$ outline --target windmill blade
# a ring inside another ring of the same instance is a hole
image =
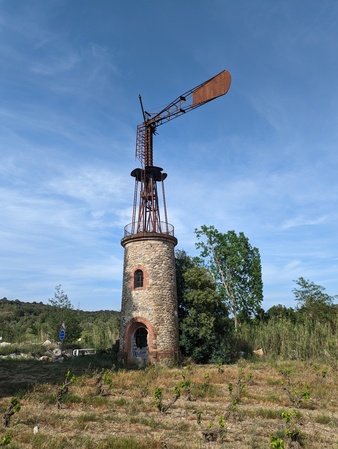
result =
[[[219,73],[219,74],[212,78],[193,90],[192,95],[193,99],[192,104],[193,107],[196,107],[206,103],[227,93],[230,87],[231,81],[231,75],[226,69]]]

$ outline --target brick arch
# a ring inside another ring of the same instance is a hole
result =
[[[131,272],[130,277],[130,287],[132,291],[142,290],[146,290],[146,289],[149,284],[149,275],[147,269],[143,265],[139,264],[135,266]],[[134,288],[134,277],[135,273],[137,270],[141,270],[143,273],[143,286],[141,287]]]
[[[149,358],[149,362],[151,362],[153,353],[156,348],[154,343],[155,337],[154,329],[150,322],[146,319],[141,317],[135,317],[130,320],[126,327],[124,335],[124,348],[127,355],[127,361],[129,364],[132,360],[131,353],[131,341],[135,331],[143,325],[147,329],[148,335],[148,344]]]

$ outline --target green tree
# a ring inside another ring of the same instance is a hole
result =
[[[187,304],[185,304],[184,296],[187,288],[186,282],[184,276],[187,270],[198,265],[184,250],[176,250],[175,254],[176,272],[177,297],[178,299],[178,315],[179,321],[187,315],[188,311]]]
[[[203,363],[220,359],[224,362],[229,361],[229,351],[227,333],[229,328],[228,317],[228,311],[216,289],[216,284],[208,270],[204,267],[200,266],[183,251],[176,254],[176,261],[178,285],[178,296],[180,332],[180,345],[182,353],[186,356],[192,357],[196,362]]]
[[[48,302],[54,307],[61,309],[73,309],[73,307],[70,300],[69,301],[68,295],[64,293],[64,292],[61,288],[61,284],[60,284],[55,287],[54,297],[53,298],[49,298]]]
[[[297,315],[293,308],[288,308],[283,305],[280,304],[272,306],[270,309],[269,308],[266,314],[268,319],[286,319],[292,321],[290,322],[295,322],[296,320]]]
[[[217,284],[218,290],[225,303],[234,319],[235,329],[237,329],[239,320],[244,320],[254,315],[259,311],[263,297],[263,287],[261,269],[261,261],[259,251],[257,248],[251,246],[247,237],[241,231],[238,235],[233,231],[229,231],[225,234],[220,232],[212,226],[208,227],[204,225],[199,229],[194,230],[199,241],[196,245],[197,249],[201,249],[201,255],[205,260],[205,264],[212,274]]]
[[[78,339],[81,335],[81,329],[78,317],[68,297],[61,288],[61,285],[56,285],[55,290],[54,297],[48,300],[52,307],[49,320],[51,328],[51,333],[52,337],[55,341],[59,341],[59,335],[62,324],[65,324],[65,336],[64,343],[71,343]]]
[[[325,288],[301,277],[294,281],[298,287],[293,289],[295,300],[298,302],[297,311],[306,318],[315,321],[331,321],[333,313],[335,310],[333,303],[338,297],[337,295],[333,296],[328,295],[325,291]]]

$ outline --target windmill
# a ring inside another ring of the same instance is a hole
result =
[[[142,367],[150,363],[171,364],[179,352],[177,305],[176,274],[174,249],[177,244],[173,226],[168,224],[164,188],[164,181],[167,176],[163,169],[153,164],[153,138],[158,127],[228,92],[231,81],[230,73],[226,69],[214,77],[181,95],[159,112],[151,114],[144,110],[141,96],[140,100],[144,122],[137,126],[136,157],[141,165],[130,173],[135,180],[132,222],[125,227],[121,243],[124,248],[124,262],[119,353],[121,361],[127,364],[135,364]],[[162,186],[164,220],[161,219],[157,184]]]
[[[171,234],[173,228],[168,224],[164,188],[163,183],[167,176],[160,167],[154,166],[153,161],[153,136],[156,135],[156,131],[159,126],[203,105],[208,102],[227,93],[230,87],[231,80],[231,76],[228,71],[224,70],[214,77],[181,95],[159,112],[154,114],[150,114],[144,110],[141,96],[139,96],[144,120],[137,128],[136,149],[136,157],[142,166],[133,170],[131,174],[135,179],[135,185],[133,211],[132,222],[126,229],[126,235],[143,232]],[[163,200],[164,222],[161,221],[157,183],[161,183]]]

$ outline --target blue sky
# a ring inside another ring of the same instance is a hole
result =
[[[330,296],[338,293],[338,256],[337,233],[338,211],[337,151],[338,117],[338,3],[334,0],[256,0],[176,0],[152,2],[148,0],[27,0],[0,0],[0,146],[1,206],[0,297],[30,301],[48,301],[59,283],[74,305],[84,310],[120,309],[123,260],[123,249],[120,244],[124,226],[131,221],[134,184],[129,172],[138,166],[135,156],[136,127],[143,120],[138,98],[140,92],[146,110],[158,110],[186,91],[226,69],[232,73],[232,86],[226,95],[158,128],[154,146],[154,164],[163,167],[168,176],[166,183],[168,219],[174,225],[179,248],[196,255],[194,228],[212,224],[220,231],[242,231],[260,251],[263,271],[265,310],[275,304],[295,306],[292,291],[295,279],[301,276],[325,287]]]

